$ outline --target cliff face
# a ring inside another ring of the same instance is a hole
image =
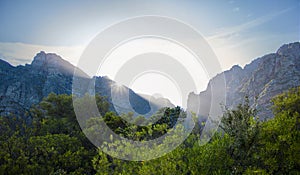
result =
[[[250,102],[252,105],[258,109],[258,114],[262,120],[273,117],[271,106],[272,104],[270,100],[276,95],[294,87],[300,86],[300,42],[295,42],[297,43],[286,44],[279,48],[277,52],[258,58],[243,68],[236,65],[229,70],[223,72],[210,80],[209,84],[206,90],[198,94],[190,93],[188,101],[188,108],[191,110],[197,110],[195,106],[195,101],[200,101],[200,105],[199,114],[202,116],[207,116],[210,106],[211,95],[221,95],[219,94],[213,94],[210,92],[211,84],[222,81],[221,77],[224,76],[226,85],[226,107],[233,108],[238,104],[242,102],[245,96],[249,96]],[[225,103],[224,101],[219,103]]]
[[[25,112],[34,104],[39,103],[43,98],[48,96],[49,93],[53,92],[57,94],[72,94],[72,88],[73,74],[76,67],[75,67],[68,62],[64,60],[59,56],[55,54],[40,52],[34,58],[31,64],[27,64],[24,66],[13,67],[8,63],[0,59],[0,115],[11,115],[24,116]],[[130,103],[135,110],[140,114],[144,114],[150,111],[150,106],[152,105],[154,111],[163,106],[158,106],[149,102],[142,97],[126,87],[124,87],[129,94]],[[108,101],[112,104],[111,89],[116,83],[106,77],[94,77],[95,83],[95,92],[108,97]],[[121,113],[125,113],[129,112],[127,108],[121,106],[118,110]],[[85,73],[77,70],[77,75],[84,77],[88,77]],[[124,99],[119,99],[118,104],[125,103]],[[111,104],[111,110],[115,111],[114,107]]]
[[[244,67],[234,66],[229,70],[223,72],[210,80],[206,90],[198,94],[190,93],[188,100],[188,109],[194,111],[199,111],[200,116],[207,117],[211,108],[212,94],[216,100],[216,97],[224,95],[224,93],[217,88],[223,85],[222,81],[225,81],[226,101],[213,102],[216,104],[224,104],[231,109],[243,101],[244,96],[249,96],[251,104],[257,108],[261,119],[267,119],[273,116],[271,109],[271,100],[274,96],[287,90],[293,87],[300,86],[300,42],[295,43],[286,44],[279,48],[277,52],[260,57]],[[0,115],[7,115],[14,114],[24,116],[24,113],[34,104],[38,103],[51,92],[58,94],[72,94],[72,88],[73,74],[75,67],[55,54],[47,54],[44,52],[40,52],[34,58],[31,64],[15,67],[0,59]],[[158,99],[149,102],[146,97],[141,96],[125,86],[121,88],[129,93],[129,101],[132,107],[129,108],[128,100],[122,99],[122,94],[118,95],[116,108],[112,106],[111,110],[119,111],[119,113],[127,113],[133,109],[140,114],[144,114],[150,112],[148,116],[152,114],[161,107],[168,106],[174,106],[166,100]],[[105,77],[94,77],[95,87],[95,92],[108,97],[109,102],[112,104],[111,90],[117,83]],[[77,75],[83,77],[88,77],[84,72],[80,71]]]

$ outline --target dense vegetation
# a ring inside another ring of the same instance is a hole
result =
[[[71,96],[51,94],[38,105],[33,107],[29,113],[22,116],[0,117],[0,174],[146,174],[236,174],[300,174],[300,86],[278,96],[273,99],[274,118],[263,122],[259,120],[255,110],[251,108],[247,99],[234,110],[226,109],[219,130],[207,144],[200,146],[198,140],[202,125],[197,125],[191,135],[178,147],[173,151],[159,158],[148,161],[127,161],[114,158],[106,154],[89,142],[81,130],[74,114]],[[100,112],[104,117],[102,118],[111,129],[118,134],[133,140],[148,140],[156,138],[169,131],[179,117],[185,117],[180,108],[160,110],[152,119],[152,124],[144,126],[138,126],[128,122],[109,110],[109,106],[104,97],[97,96],[96,100]],[[135,117],[130,113],[123,116],[139,124],[146,120],[142,117]],[[85,125],[92,132],[93,125],[97,124],[99,118],[90,118]],[[31,116],[31,121],[25,120],[26,116]],[[81,100],[88,100],[88,95]]]

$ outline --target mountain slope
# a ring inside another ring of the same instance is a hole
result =
[[[294,87],[300,86],[300,45],[299,41],[294,43],[286,44],[279,48],[276,53],[272,53],[256,59],[249,64],[242,68],[236,65],[229,70],[222,73],[211,79],[206,90],[198,94],[190,93],[188,101],[188,109],[194,111],[198,111],[196,104],[200,105],[199,114],[202,116],[207,117],[209,112],[211,96],[214,95],[218,96],[219,94],[211,94],[210,90],[211,88],[211,84],[216,84],[223,80],[220,78],[224,75],[226,84],[226,107],[232,108],[243,101],[244,96],[249,96],[250,103],[258,109],[258,114],[262,120],[270,118],[273,116],[271,108],[271,99],[276,95]],[[196,102],[200,100],[200,104]],[[224,103],[225,101],[219,103]]]
[[[31,64],[27,64],[24,66],[13,67],[8,63],[0,59],[0,115],[11,115],[11,114],[23,116],[28,109],[34,104],[38,103],[51,92],[58,94],[72,94],[72,88],[73,74],[76,67],[64,60],[58,55],[50,53],[40,52],[34,58]],[[137,112],[136,115],[141,114],[145,114],[150,111],[149,115],[150,115],[157,110],[162,107],[155,104],[150,103],[145,99],[128,88],[124,86],[124,90],[129,93],[129,101],[131,105],[133,109]],[[116,83],[106,77],[93,77],[95,81],[95,92],[108,97],[108,101],[112,104],[111,89]],[[111,104],[111,110],[120,112],[121,113],[126,113],[131,110],[121,105],[117,110]],[[85,73],[77,69],[76,68],[77,74],[76,75],[80,77],[89,77]],[[124,104],[128,102],[123,99],[118,99],[118,104]],[[153,108],[151,112],[151,107]]]
[[[226,102],[220,101],[231,109],[241,102],[245,96],[250,96],[250,103],[258,109],[261,120],[273,117],[270,107],[271,103],[270,99],[276,95],[293,87],[300,86],[300,42],[286,44],[279,48],[276,53],[272,53],[259,58],[242,68],[236,65],[229,70],[225,71],[211,79],[206,90],[198,94],[190,93],[188,100],[188,110],[199,111],[199,114],[205,118],[209,113],[211,99],[212,95],[217,96],[224,95],[225,92],[216,91],[212,94],[211,86],[221,84],[222,78],[225,77],[226,87]],[[11,114],[22,115],[34,104],[38,103],[51,92],[58,94],[72,94],[72,88],[73,74],[75,67],[55,54],[47,54],[44,52],[40,52],[34,58],[31,64],[15,67],[0,59],[0,115],[7,115]],[[148,117],[163,105],[170,102],[168,100],[158,99],[149,103],[147,96],[137,94],[123,85],[121,90],[129,93],[129,101],[122,98],[122,94],[117,94],[116,106],[112,106],[111,110],[120,112],[119,113],[132,111],[132,108],[140,114],[145,114],[149,112]],[[93,77],[95,84],[95,92],[108,97],[109,102],[112,104],[111,90],[118,84],[106,77]],[[81,77],[89,77],[85,73],[77,69],[77,75]],[[165,106],[173,106],[171,103]]]

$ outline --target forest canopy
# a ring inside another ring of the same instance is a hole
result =
[[[39,104],[32,107],[29,113],[23,115],[32,117],[30,123],[21,116],[0,117],[0,174],[146,174],[226,174],[300,174],[300,164],[300,86],[275,97],[273,101],[274,118],[267,121],[260,121],[256,111],[251,107],[247,98],[234,109],[225,109],[221,123],[220,129],[207,144],[200,146],[198,143],[203,123],[197,123],[195,129],[182,144],[171,152],[159,158],[148,161],[126,161],[112,157],[93,145],[83,133],[77,121],[73,108],[72,96],[51,94]],[[88,132],[95,132],[93,128],[101,119],[116,133],[131,140],[144,141],[159,137],[170,130],[184,111],[179,107],[160,110],[152,118],[153,122],[149,125],[143,126],[137,126],[145,120],[142,116],[134,117],[132,113],[124,114],[120,117],[115,112],[109,111],[109,104],[104,97],[97,95],[96,100],[102,118],[90,118],[85,124]],[[127,122],[125,118],[134,119],[133,123]],[[88,100],[88,96],[83,100]]]

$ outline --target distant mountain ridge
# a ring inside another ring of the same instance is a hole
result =
[[[243,68],[237,65],[233,66],[230,70],[225,71],[217,75],[210,80],[206,90],[198,94],[190,93],[188,99],[188,110],[198,111],[201,116],[207,117],[209,113],[211,98],[211,89],[212,85],[218,85],[222,81],[222,77],[225,77],[226,85],[226,103],[219,101],[231,109],[241,102],[245,96],[249,96],[251,104],[258,109],[261,119],[267,119],[272,117],[271,106],[271,98],[293,87],[300,86],[300,43],[296,42],[282,45],[276,53],[272,53],[261,57],[254,60]],[[46,53],[42,51],[35,56],[31,64],[27,64],[24,66],[18,66],[14,67],[5,61],[0,59],[0,115],[7,115],[11,114],[22,115],[34,104],[38,103],[51,92],[58,94],[72,94],[72,89],[73,71],[77,68],[57,55],[52,53]],[[137,94],[129,88],[123,86],[124,89],[129,92],[130,102],[132,108],[141,114],[149,113],[150,115],[160,108],[167,106],[173,107],[169,100],[160,98],[148,101],[149,96]],[[93,77],[95,84],[95,92],[108,97],[108,101],[112,104],[111,89],[117,83],[105,77]],[[121,98],[118,98],[118,105],[112,106],[111,110],[126,113],[130,111],[128,102]],[[89,77],[84,72],[79,70],[78,76]],[[223,92],[216,91],[214,96],[221,96]]]
[[[198,111],[201,116],[206,117],[209,115],[211,95],[210,90],[212,84],[219,84],[223,75],[225,78],[226,88],[226,107],[233,108],[243,101],[244,97],[248,95],[251,105],[257,108],[260,119],[264,120],[273,117],[271,106],[272,105],[271,100],[274,96],[294,87],[300,86],[300,42],[294,42],[296,43],[285,44],[278,49],[276,53],[268,54],[254,60],[243,68],[237,65],[233,66],[230,70],[225,71],[219,74],[210,80],[207,89],[199,94],[190,93],[188,100],[188,109],[194,111]],[[198,109],[194,104],[199,104],[200,108]],[[219,96],[222,94],[214,94],[213,95]],[[219,102],[224,104],[225,102]],[[200,101],[200,103],[196,101]]]
[[[51,92],[58,94],[72,94],[72,88],[73,74],[76,67],[64,60],[59,56],[53,53],[46,53],[42,51],[34,57],[34,58],[31,64],[27,64],[24,66],[12,66],[8,63],[0,59],[0,115],[7,115],[14,114],[23,116],[28,109],[34,104],[38,103]],[[130,103],[133,109],[137,111],[136,115],[149,113],[149,115],[162,107],[155,104],[150,103],[145,99],[128,88],[124,87],[129,93]],[[111,89],[116,83],[106,77],[102,77],[93,77],[95,82],[95,92],[108,97],[108,101],[112,104]],[[120,112],[121,113],[131,112],[122,106],[119,106],[117,110],[111,104],[111,110]],[[87,74],[77,69],[77,76],[89,77]],[[124,103],[122,98],[120,104]]]

